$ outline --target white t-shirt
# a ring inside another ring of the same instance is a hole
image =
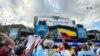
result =
[[[48,51],[50,51],[53,56],[60,56],[60,54],[56,52],[52,49],[46,49],[44,50],[41,45],[38,45],[37,49],[36,56],[48,56]]]
[[[31,47],[33,40],[34,39],[32,35],[29,35],[28,37],[28,41],[26,45],[27,49],[29,49]]]
[[[96,52],[97,55],[100,55],[100,48],[98,48]]]
[[[96,54],[92,51],[79,51],[78,54],[78,56],[96,56]]]
[[[61,52],[61,56],[71,56],[71,55],[68,50],[62,50]]]
[[[33,35],[29,35],[28,37],[28,41],[26,45],[27,49],[31,49],[30,48],[34,39],[34,36]],[[35,50],[33,50],[32,55],[35,56],[36,55]]]

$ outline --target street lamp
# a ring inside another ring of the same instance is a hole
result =
[[[2,20],[3,20],[5,21],[4,25],[6,25],[7,21],[8,20],[3,18],[5,17],[1,16],[0,16]]]
[[[5,17],[1,16],[0,15],[1,19],[5,21],[4,25],[5,25],[6,25],[7,21],[8,20],[3,18]],[[4,31],[4,27],[5,26],[3,26],[1,30],[2,33]]]

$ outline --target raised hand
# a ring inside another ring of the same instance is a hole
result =
[[[49,38],[51,35],[51,31],[47,31],[49,32],[47,33],[46,38]]]
[[[7,40],[10,46],[14,49],[16,48],[15,43],[14,41],[7,36],[8,35],[4,33],[0,33],[0,34],[4,40]]]
[[[2,38],[7,39],[8,38],[7,34],[3,33],[0,33],[0,36],[1,34]]]

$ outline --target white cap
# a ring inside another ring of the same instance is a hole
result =
[[[51,48],[54,46],[54,41],[51,39],[46,39],[43,44],[43,45],[48,47]]]

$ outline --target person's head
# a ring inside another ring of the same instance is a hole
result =
[[[91,44],[89,41],[88,46],[92,46],[92,42]]]
[[[54,49],[57,49],[59,47],[56,45],[54,45]]]
[[[19,56],[21,56],[25,54],[25,51],[26,47],[22,46],[20,46],[15,49],[15,54]]]
[[[7,45],[3,43],[0,43],[0,49],[2,50],[6,50],[7,49]]]
[[[53,48],[54,44],[54,41],[51,39],[46,39],[43,44],[44,47]]]
[[[100,48],[100,44],[97,44],[97,48]]]
[[[68,45],[68,49],[71,50],[72,48],[72,46],[70,45]]]
[[[82,50],[89,50],[89,46],[85,44],[84,44],[80,47],[82,47]]]
[[[68,49],[69,47],[68,43],[62,43],[62,48],[64,49]]]
[[[91,39],[88,39],[87,42],[92,42]]]
[[[27,32],[25,35],[25,37],[29,37],[28,36],[33,34],[34,33]]]

